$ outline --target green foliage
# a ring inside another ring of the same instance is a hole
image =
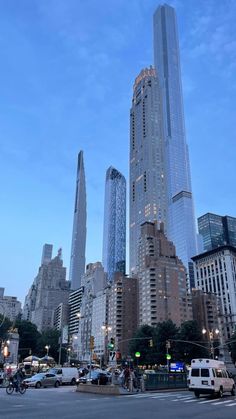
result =
[[[19,337],[19,351],[20,359],[22,360],[30,354],[35,355],[37,355],[38,351],[38,340],[40,336],[40,334],[37,330],[37,326],[32,323],[28,321],[24,320],[17,320],[15,323],[14,327],[18,329]]]
[[[60,333],[58,330],[54,329],[49,329],[45,331],[44,331],[40,337],[38,341],[38,353],[41,358],[47,354],[47,349],[46,351],[45,346],[50,346],[49,351],[49,356],[53,357],[58,363],[59,351],[59,343]],[[63,350],[62,353],[64,354]]]
[[[176,339],[177,333],[178,333],[178,329],[176,325],[171,321],[173,320],[169,320],[162,322],[158,323],[156,328],[157,342],[157,350],[158,352],[157,363],[165,365],[166,363],[166,344],[167,340]],[[174,356],[173,349],[172,345],[168,352]]]
[[[134,336],[134,341],[133,339],[130,343],[130,353],[135,359],[135,352],[140,352],[141,355],[139,359],[139,364],[142,365],[151,365],[155,364],[156,356],[157,358],[156,347],[156,336],[155,329],[152,327],[148,325],[144,325],[139,328]],[[149,344],[149,340],[152,339],[153,341],[153,346],[152,348]]]
[[[139,338],[131,341],[130,346],[130,354],[134,357],[135,352],[140,351],[141,355],[138,362],[142,365],[166,364],[166,356],[167,350],[166,345],[167,341],[170,341],[170,348],[168,348],[168,353],[171,354],[173,361],[182,361],[189,364],[192,358],[209,357],[209,346],[202,341],[203,339],[201,330],[196,321],[188,321],[183,323],[179,329],[171,320],[168,320],[163,322],[158,323],[156,327],[152,327],[147,325],[141,326],[137,331],[134,338]],[[149,337],[153,339],[153,347],[150,347],[148,339],[140,339]],[[235,343],[235,353],[236,351],[236,341]]]
[[[231,353],[231,357],[233,362],[236,363],[236,330],[231,337],[230,341],[233,343],[230,343],[229,349]]]
[[[206,343],[206,348],[197,345],[204,345],[202,333],[201,329],[196,321],[185,321],[181,326],[177,335],[176,340],[188,341],[192,343],[182,342],[176,342],[176,344],[173,343],[175,350],[177,359],[186,363],[190,363],[193,358],[205,357],[209,357],[208,345]]]

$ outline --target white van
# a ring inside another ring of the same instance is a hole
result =
[[[76,383],[77,378],[79,378],[79,376],[77,368],[73,367],[64,367],[60,368],[54,367],[55,368],[51,368],[49,372],[56,374],[61,384],[68,384],[75,385]]]
[[[224,392],[229,392],[233,395],[235,395],[235,383],[233,379],[228,372],[224,363],[220,361],[216,360],[208,359],[193,359],[191,362],[191,367],[189,371],[188,380],[188,384],[189,390],[194,392],[195,396],[198,397],[202,394],[208,394],[217,395],[222,398]]]

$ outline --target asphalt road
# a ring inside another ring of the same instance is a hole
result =
[[[236,417],[236,397],[226,395],[221,399],[215,399],[208,397],[203,397],[196,399],[193,394],[186,391],[171,392],[169,391],[161,391],[154,393],[140,393],[123,396],[108,396],[79,393],[75,392],[75,387],[66,387],[42,389],[28,389],[25,395],[15,394],[11,395],[7,395],[4,389],[0,389],[0,418],[5,419],[113,419],[197,419],[232,419]]]

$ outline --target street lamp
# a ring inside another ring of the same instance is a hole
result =
[[[70,358],[71,348],[68,348],[67,351],[67,362],[70,363]]]
[[[108,359],[108,342],[109,332],[111,332],[112,328],[111,326],[106,323],[102,323],[104,324],[101,327],[101,328],[103,331],[105,336],[104,337],[104,347],[105,345],[104,352],[104,362],[106,366]]]
[[[47,352],[47,357],[49,354],[50,345],[46,345],[45,348]]]
[[[212,358],[215,359],[214,350],[214,341],[218,336],[220,332],[218,328],[210,330],[208,330],[205,328],[202,329],[202,334],[207,337],[207,338],[209,341],[210,349],[210,353]]]

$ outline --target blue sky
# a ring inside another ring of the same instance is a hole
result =
[[[65,267],[69,267],[74,199],[77,152],[83,148],[86,169],[88,211],[87,262],[101,261],[103,217],[104,183],[106,169],[112,164],[128,177],[129,118],[133,81],[142,68],[153,63],[152,36],[152,16],[155,9],[161,2],[157,0],[0,0],[0,165],[1,193],[0,286],[4,286],[6,295],[15,295],[23,299],[37,272],[41,257],[41,250],[44,243],[54,243],[54,252],[62,246]],[[189,147],[196,217],[208,211],[236,216],[235,173],[236,136],[235,132],[236,112],[236,37],[235,32],[236,4],[234,0],[178,0],[168,2],[175,6],[178,18],[180,43],[187,139]]]

